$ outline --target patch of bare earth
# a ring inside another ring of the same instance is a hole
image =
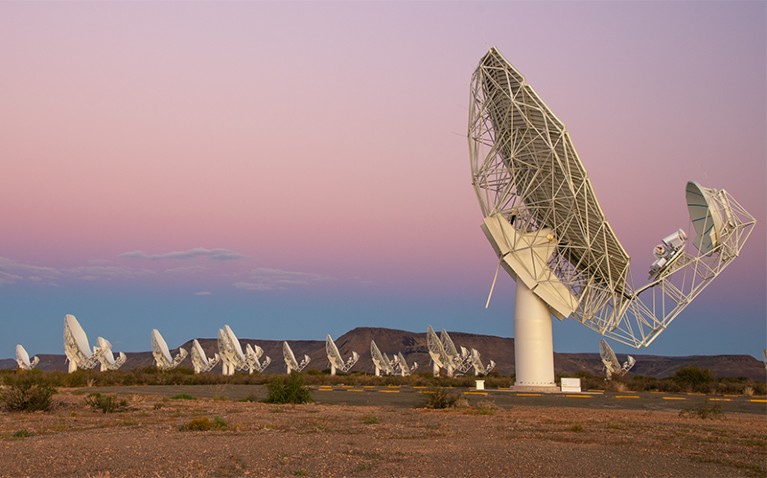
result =
[[[485,408],[438,410],[312,404],[295,406],[207,399],[171,400],[157,396],[128,396],[129,409],[109,415],[94,411],[85,404],[85,396],[62,392],[56,394],[56,407],[50,412],[0,414],[0,476],[65,477],[111,477],[296,476],[472,476],[705,477],[765,476],[767,455],[767,416],[730,414],[715,420],[680,417],[676,411],[603,410],[517,406],[509,410]],[[185,431],[180,428],[203,416],[228,428],[205,431]]]

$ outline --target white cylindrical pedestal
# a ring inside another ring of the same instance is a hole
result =
[[[516,283],[516,298],[514,324],[514,336],[516,380],[514,386],[541,387],[557,387],[554,378],[553,345],[552,319],[547,306],[544,301],[532,292],[518,277]]]
[[[483,390],[485,389],[484,384],[485,381],[483,380],[476,380],[476,390]]]

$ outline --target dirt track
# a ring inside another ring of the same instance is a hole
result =
[[[371,406],[317,405],[289,406],[213,399],[173,400],[154,395],[126,395],[130,403],[127,411],[109,414],[94,412],[84,404],[85,395],[65,391],[56,395],[57,406],[51,413],[0,413],[0,476],[192,476],[629,476],[672,476],[699,477],[764,476],[767,452],[767,419],[764,415],[729,413],[719,419],[682,418],[676,411],[604,410],[526,406],[498,409],[488,402],[462,409],[436,410]],[[182,431],[178,429],[198,417],[219,418],[229,426],[225,431]],[[31,436],[16,438],[11,437],[23,429]]]

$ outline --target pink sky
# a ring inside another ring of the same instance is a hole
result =
[[[186,283],[191,301],[241,283],[260,284],[266,269],[304,275],[309,287],[332,277],[339,301],[363,295],[358,288],[372,286],[402,305],[422,294],[424,311],[434,306],[435,326],[511,336],[511,321],[467,320],[442,314],[440,292],[476,302],[479,318],[496,261],[479,228],[481,214],[470,183],[466,134],[470,75],[489,46],[497,46],[567,125],[609,220],[632,256],[636,281],[641,283],[658,239],[688,223],[683,190],[688,179],[729,190],[761,223],[743,255],[700,299],[689,320],[723,302],[744,313],[741,327],[722,323],[706,334],[734,334],[725,348],[698,350],[756,354],[765,343],[765,83],[765,4],[758,2],[659,3],[514,2],[418,3],[16,3],[0,3],[0,112],[0,215],[3,219],[0,253],[6,275],[0,286],[1,322],[35,318],[41,312],[13,299],[24,286],[32,302],[46,301],[53,285],[89,298],[96,278],[120,277],[113,285],[115,300],[135,300],[134,285],[154,279],[168,287]],[[203,248],[208,251],[186,259],[136,259],[122,255],[134,251],[157,255]],[[189,305],[175,297],[165,305],[171,318]],[[209,260],[216,248],[243,256],[229,261]],[[0,345],[0,355],[30,333],[24,329]],[[502,298],[492,314],[511,317],[512,311]],[[658,348],[667,354],[686,338],[674,337]],[[598,335],[568,347],[589,351]],[[330,305],[317,314],[326,317],[344,313]],[[397,326],[421,331],[421,318]],[[67,309],[47,319],[57,326]],[[359,316],[372,312],[359,298]],[[251,290],[256,303],[269,291]],[[513,293],[510,279],[498,290]],[[92,312],[107,315],[109,303]],[[286,327],[282,335],[301,335]],[[244,335],[261,336],[256,327]],[[739,349],[741,337],[753,337]]]

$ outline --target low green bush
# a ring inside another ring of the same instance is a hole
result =
[[[179,431],[202,431],[219,430],[224,431],[228,429],[228,425],[221,417],[217,416],[212,420],[207,417],[200,417],[191,419],[188,423],[179,427]]]
[[[459,397],[456,393],[446,391],[445,389],[440,387],[428,393],[428,398],[425,407],[432,409],[442,409],[455,407]]]
[[[6,388],[0,391],[0,404],[8,411],[14,412],[25,411],[46,411],[50,409],[52,404],[52,397],[56,393],[56,389],[37,374],[27,374],[18,376],[10,376],[6,378]]]
[[[89,393],[84,402],[93,409],[105,413],[113,413],[127,408],[128,404],[127,400],[124,399],[118,400],[115,395],[103,395],[100,393]]]
[[[298,373],[292,372],[288,377],[286,382],[284,376],[280,375],[276,376],[267,383],[268,395],[264,402],[278,404],[301,404],[313,402],[310,390],[304,384],[302,376]]]

